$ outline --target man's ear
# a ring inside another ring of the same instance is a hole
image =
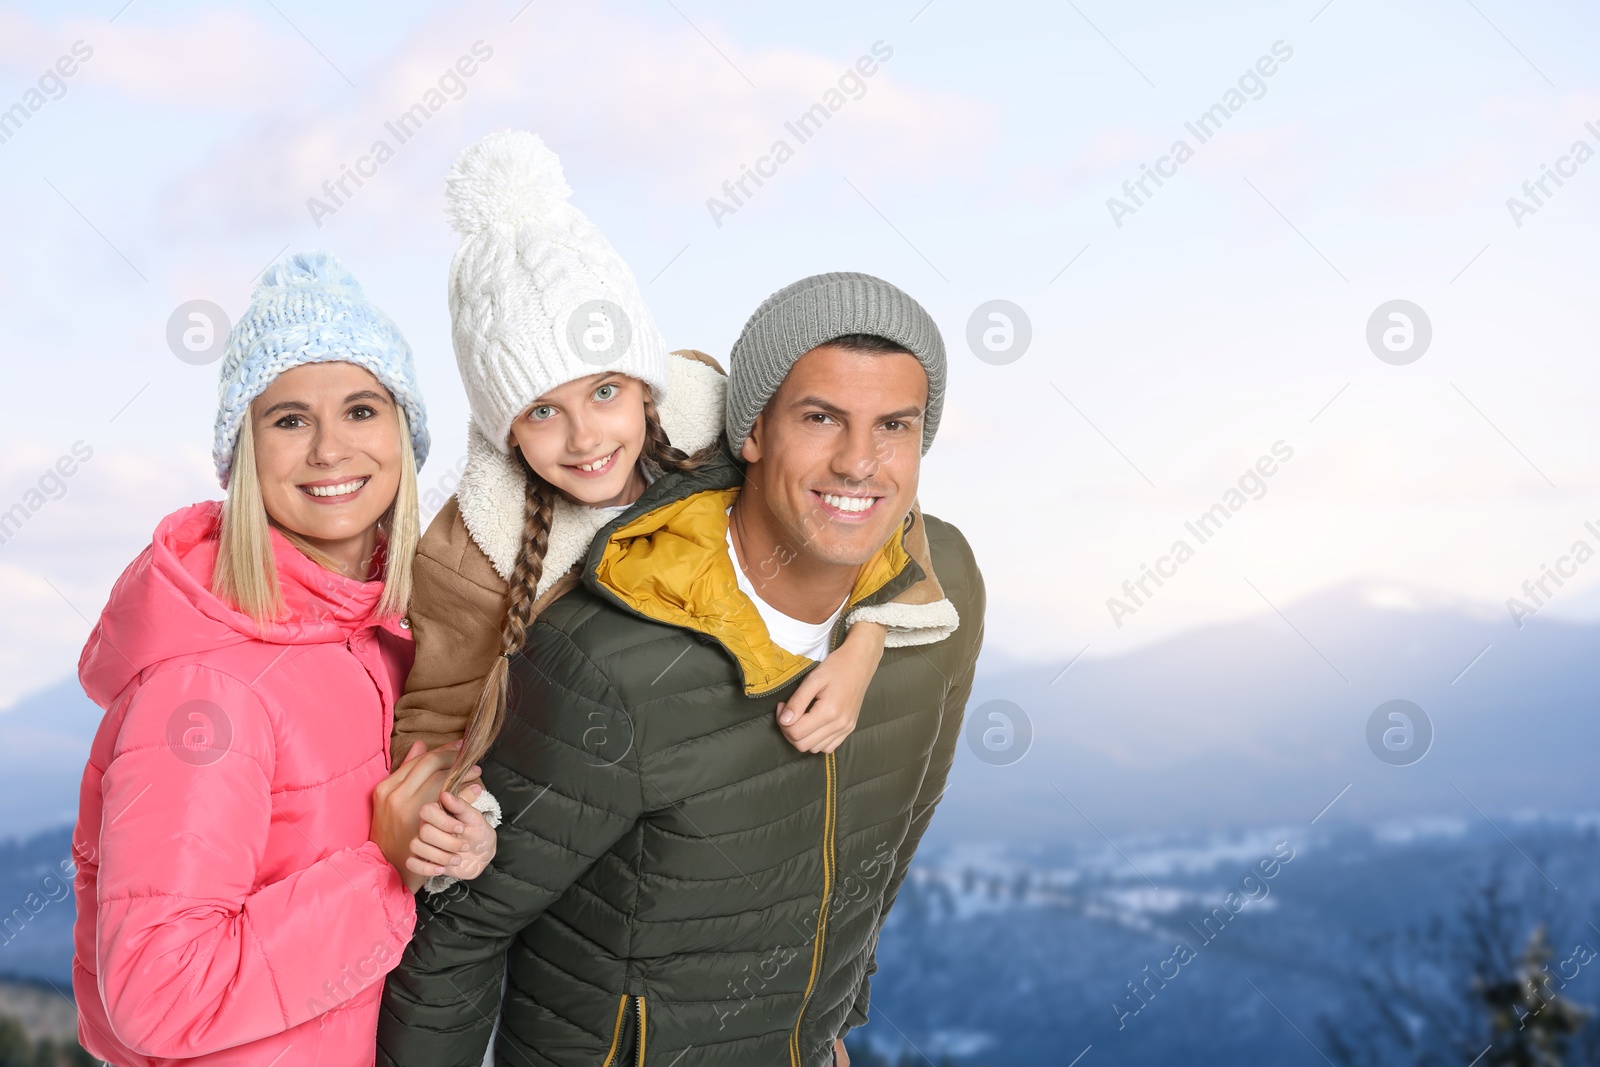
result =
[[[764,412],[757,416],[740,448],[740,454],[746,463],[758,462],[761,457],[761,447],[760,438],[763,432],[763,426]]]

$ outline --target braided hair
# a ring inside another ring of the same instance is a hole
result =
[[[501,648],[466,727],[463,744],[445,787],[455,791],[471,766],[486,756],[504,726],[508,701],[510,659],[522,651],[533,619],[533,610],[548,548],[557,490],[531,468],[519,449],[512,449],[525,474],[524,518],[519,550],[508,587],[509,606],[501,627]],[[645,431],[640,460],[656,475],[693,470],[704,464],[717,448],[715,442],[691,456],[671,444],[664,430],[652,395],[646,390],[644,402]]]

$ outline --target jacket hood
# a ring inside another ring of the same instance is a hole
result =
[[[217,555],[222,502],[204,501],[178,510],[160,521],[151,543],[121,575],[79,658],[79,677],[88,697],[105,709],[138,674],[166,660],[202,654],[256,640],[289,646],[343,641],[364,628],[380,626],[409,641],[410,635],[397,618],[379,619],[374,614],[385,584],[380,581],[360,582],[326,570],[306,557],[274,528],[269,534],[286,610],[283,619],[262,626],[211,593],[211,578]]]
[[[468,428],[468,461],[456,493],[458,504],[467,532],[491,562],[502,580],[510,582],[522,538],[526,476],[514,456],[500,452],[473,423]],[[691,454],[715,442],[722,431],[728,379],[712,359],[682,349],[668,356],[668,391],[657,408],[663,430],[672,445]],[[594,535],[612,518],[608,513],[557,497],[545,560],[535,596],[541,596],[585,556]]]

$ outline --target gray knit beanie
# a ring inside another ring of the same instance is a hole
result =
[[[938,327],[924,308],[902,290],[884,280],[863,273],[839,272],[815,275],[790,284],[767,298],[751,316],[731,351],[725,426],[731,450],[737,455],[754,422],[801,355],[835,338],[852,334],[876,334],[901,345],[921,362],[928,377],[928,398],[924,421],[921,454],[926,454],[938,427],[946,383],[945,349]]]

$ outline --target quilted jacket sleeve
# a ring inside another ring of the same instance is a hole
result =
[[[845,1032],[867,1023],[871,978],[877,968],[875,953],[877,940],[922,837],[942,796],[962,730],[965,709],[972,689],[976,665],[982,643],[986,595],[982,577],[965,539],[952,526],[941,524],[942,551],[936,554],[942,563],[957,564],[958,576],[951,584],[951,595],[959,605],[963,622],[956,639],[966,642],[959,656],[964,668],[952,678],[943,703],[940,727],[911,816],[907,834],[896,854],[895,864],[886,887],[877,929],[872,937],[873,953],[865,970],[853,1006],[845,1021]]]
[[[559,630],[536,623],[529,647],[513,666],[517,698],[499,742],[482,763],[484,784],[499,798],[504,814],[494,861],[475,881],[459,883],[419,904],[416,932],[398,967],[389,976],[379,1021],[377,1063],[387,1065],[479,1065],[499,1006],[506,951],[518,933],[555,901],[640,820],[645,808],[631,721],[610,681]]]
[[[104,776],[96,939],[101,994],[110,1023],[125,1046],[144,1056],[181,1059],[201,1056],[282,1032],[332,1008],[326,988],[339,979],[344,999],[377,982],[399,956],[414,923],[414,900],[375,843],[339,850],[275,882],[258,885],[271,821],[275,740],[268,713],[246,684],[208,667],[185,666],[155,674],[134,694]],[[168,739],[172,729],[228,730],[225,754],[213,761],[193,761]]]

